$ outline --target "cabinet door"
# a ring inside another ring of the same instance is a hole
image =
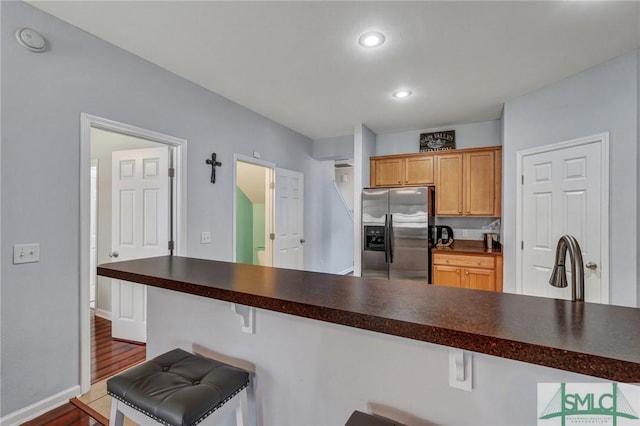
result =
[[[464,288],[476,289],[492,291],[496,291],[495,278],[495,270],[490,269],[464,268]]]
[[[465,209],[464,214],[468,216],[494,216],[496,203],[495,198],[496,180],[495,182],[495,151],[464,153],[465,195]]]
[[[434,156],[430,155],[429,156],[419,157],[413,157],[405,159],[405,185],[432,185],[434,182]]]
[[[463,154],[440,154],[436,156],[436,215],[462,216],[463,212]]]
[[[462,268],[440,265],[433,265],[432,284],[439,285],[457,287],[462,287]]]
[[[402,184],[403,168],[403,160],[398,158],[393,159],[382,159],[374,160],[375,174],[374,182],[372,182],[372,186],[398,186]]]

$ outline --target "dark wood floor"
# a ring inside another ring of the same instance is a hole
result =
[[[114,375],[120,371],[144,360],[146,355],[146,345],[115,340],[111,338],[111,321],[92,315],[91,323],[92,383]],[[74,399],[74,404],[68,403],[37,418],[23,424],[23,426],[86,426],[98,425],[102,423],[82,410],[87,409],[85,405]],[[100,419],[104,423],[104,418]]]
[[[35,419],[25,423],[21,426],[41,426],[45,425],[52,426],[88,426],[97,425],[101,424],[81,410],[70,403],[68,403],[43,415]]]
[[[133,365],[145,360],[146,354],[146,346],[143,344],[138,344],[111,339],[111,322],[100,317],[92,316],[92,337],[91,341],[92,361],[92,383],[96,382],[113,375]]]

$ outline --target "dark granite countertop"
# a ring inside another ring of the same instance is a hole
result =
[[[454,254],[464,254],[502,256],[502,252],[501,248],[487,249],[485,246],[483,241],[467,240],[455,240],[449,247],[435,248],[432,249],[433,253]]]
[[[105,264],[97,267],[100,275],[293,315],[428,342],[622,382],[640,382],[640,309],[483,291],[434,286],[406,281],[388,281],[180,257],[161,257]]]

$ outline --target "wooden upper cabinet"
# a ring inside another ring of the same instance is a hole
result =
[[[371,182],[372,186],[398,186],[402,184],[404,173],[403,160],[398,158],[391,159],[379,159],[371,161]]]
[[[389,158],[372,158],[370,162],[371,187],[381,187],[430,185],[434,184],[434,155],[408,155]]]
[[[436,215],[453,215],[458,216],[463,214],[463,154],[440,154],[436,156],[436,177],[435,181],[436,185],[436,200],[435,204],[436,208]]]
[[[436,215],[449,216],[464,216],[497,217],[501,216],[501,148],[471,150],[454,154],[436,155]]]
[[[457,150],[375,157],[370,158],[370,183],[372,187],[389,187],[435,185],[436,203],[436,215],[445,216],[501,217],[501,147],[488,147]]]
[[[405,181],[404,180],[405,185],[434,185],[434,155],[424,155],[426,156],[410,157],[404,159]]]
[[[495,151],[482,151],[463,154],[464,169],[465,201],[465,209],[464,214],[468,216],[493,216],[495,205]]]

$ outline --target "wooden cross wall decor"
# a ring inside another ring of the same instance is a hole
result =
[[[211,154],[211,158],[206,160],[206,164],[207,164],[211,165],[212,169],[211,174],[211,183],[215,185],[216,177],[216,167],[222,165],[222,163],[216,160],[217,155],[215,152]]]

